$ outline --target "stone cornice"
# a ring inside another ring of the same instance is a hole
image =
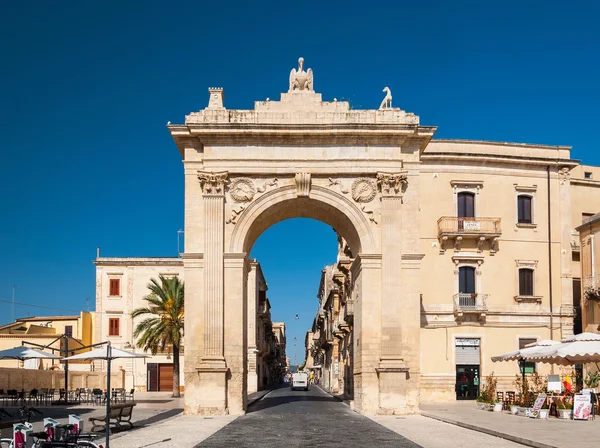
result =
[[[463,162],[467,160],[481,163],[482,161],[489,162],[495,162],[514,165],[515,161],[519,161],[521,165],[541,165],[546,166],[548,165],[560,167],[574,167],[580,165],[578,160],[554,158],[535,157],[525,156],[501,155],[495,155],[472,153],[436,152],[426,152],[421,155],[422,162],[439,160],[450,161],[459,161]]]
[[[102,257],[91,261],[97,266],[179,266],[183,267],[183,259],[178,257]]]
[[[572,146],[554,145],[532,144],[524,143],[481,140],[457,139],[433,139],[432,141],[435,143],[446,143],[469,144],[480,144],[502,146],[522,147],[542,149],[571,150]]]

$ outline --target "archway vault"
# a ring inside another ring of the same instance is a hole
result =
[[[296,189],[293,185],[287,185],[268,192],[249,205],[241,215],[232,232],[229,247],[229,251],[233,253],[249,253],[257,238],[266,230],[273,225],[281,221],[292,218],[302,217],[315,219],[329,225],[342,237],[346,239],[354,256],[360,253],[378,253],[376,239],[368,220],[360,209],[353,203],[345,197],[325,187],[316,185],[312,186],[310,193],[307,197],[298,197]]]

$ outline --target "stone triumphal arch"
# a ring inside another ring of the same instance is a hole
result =
[[[347,101],[325,101],[314,91],[312,69],[304,70],[302,58],[297,69],[291,70],[289,88],[279,101],[256,101],[253,110],[231,110],[225,109],[223,88],[210,88],[208,107],[187,116],[183,125],[167,125],[185,162],[185,247],[186,311],[185,412],[204,414],[242,414],[246,409],[247,371],[247,283],[250,249],[260,234],[270,226],[289,217],[310,217],[331,225],[350,247],[352,262],[348,275],[355,303],[354,334],[354,389],[356,409],[364,414],[413,412],[418,406],[420,362],[420,306],[419,273],[420,265],[418,216],[420,155],[436,129],[420,126],[418,117],[392,106],[389,88],[379,110],[352,110]],[[294,235],[288,235],[290,258],[295,255]]]

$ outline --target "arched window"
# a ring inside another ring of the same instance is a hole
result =
[[[533,224],[532,215],[532,197],[528,195],[519,195],[517,199],[518,199],[518,223],[525,224]]]
[[[533,269],[525,268],[521,268],[519,271],[519,296],[533,296],[534,292],[533,283],[534,273]]]
[[[475,267],[464,266],[459,268],[459,293],[467,293],[474,294],[476,293],[475,280]]]

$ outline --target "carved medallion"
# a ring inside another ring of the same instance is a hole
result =
[[[368,178],[357,178],[352,185],[352,198],[357,202],[361,202],[365,203],[373,200],[376,194],[376,185],[374,181]]]
[[[229,189],[230,194],[232,199],[236,202],[247,202],[251,201],[254,197],[256,191],[253,183],[251,179],[247,178],[237,178],[231,182]]]

